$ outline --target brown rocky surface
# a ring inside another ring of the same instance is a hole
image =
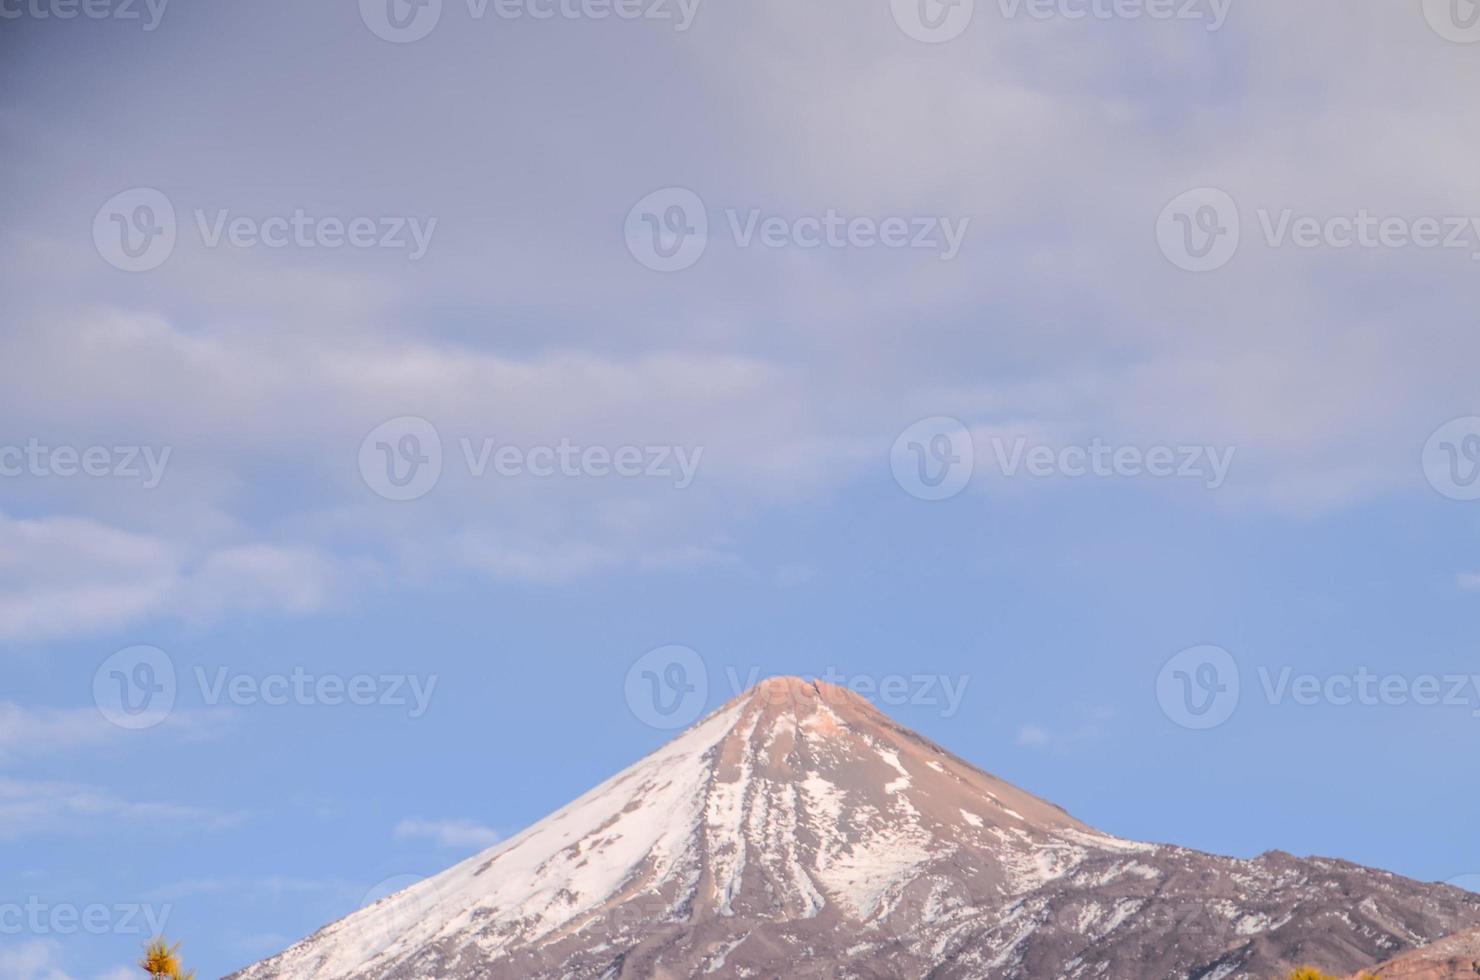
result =
[[[1448,937],[1388,961],[1369,972],[1383,980],[1477,980],[1480,976],[1480,930],[1473,930]]]

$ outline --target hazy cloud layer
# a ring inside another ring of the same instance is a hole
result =
[[[472,25],[389,46],[340,16],[294,9],[279,71],[261,92],[220,88],[251,45],[232,46],[190,86],[162,86],[103,121],[51,96],[3,117],[20,146],[31,201],[1,238],[13,306],[0,346],[0,403],[17,442],[170,447],[169,468],[153,490],[128,481],[15,478],[0,531],[0,607],[8,636],[32,638],[245,611],[300,615],[392,582],[460,572],[501,580],[564,584],[595,574],[745,564],[747,520],[780,502],[820,505],[858,481],[886,479],[889,444],[915,418],[952,414],[978,433],[1237,447],[1237,462],[1212,504],[1312,514],[1423,485],[1413,459],[1434,427],[1469,410],[1477,280],[1467,252],[1271,246],[1263,229],[1283,214],[1480,215],[1473,133],[1453,122],[1480,65],[1407,6],[1237,4],[1213,45],[1204,23],[1010,19],[988,4],[956,42],[924,46],[902,35],[883,6],[762,4],[706,8],[687,33],[629,24]],[[960,254],[739,246],[729,236],[730,212],[794,217],[834,211],[846,216],[930,215],[971,222]],[[211,247],[204,229],[223,212],[256,218],[293,212],[439,219],[423,259],[377,251]],[[477,476],[469,469],[489,448],[562,443],[703,448],[691,481]],[[128,276],[102,262],[87,232],[95,207],[125,184],[160,187],[179,214],[180,242],[164,267]],[[691,188],[710,212],[711,245],[696,267],[666,276],[641,268],[624,247],[620,223],[637,198],[664,184]],[[1184,273],[1159,253],[1152,227],[1168,200],[1203,184],[1224,188],[1239,205],[1244,237],[1234,261],[1210,276]],[[427,419],[443,439],[443,476],[428,498],[392,505],[369,490],[355,460],[369,431],[400,415]],[[322,117],[283,95],[311,71],[294,53],[314,52],[356,71],[319,81],[327,96],[362,105],[370,129],[321,135]],[[583,60],[608,86],[601,98],[560,72],[513,100],[482,96],[550,59]],[[188,49],[159,37],[147,62],[114,66],[135,86],[178,71]],[[104,145],[129,167],[105,180],[57,161]],[[532,143],[507,137],[552,112],[569,120]],[[221,13],[195,12],[178,29],[219,29]],[[177,113],[195,121],[184,133],[142,124]],[[234,23],[245,39],[268,35],[266,17]],[[745,91],[718,117],[708,108],[723,90]],[[214,167],[216,152],[242,153],[240,169]],[[1053,484],[1016,480],[1008,492],[1037,492]],[[196,88],[213,91],[212,113],[203,116]],[[692,90],[673,89],[666,73],[682,70]],[[47,574],[5,579],[22,562]]]

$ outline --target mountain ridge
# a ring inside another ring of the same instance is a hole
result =
[[[661,748],[509,840],[321,930],[283,953],[234,975],[237,980],[357,980],[680,977],[1033,978],[1260,978],[1308,961],[1341,975],[1480,923],[1480,897],[1327,858],[1298,858],[1277,850],[1246,860],[1116,838],[959,757],[889,718],[857,693],[819,681],[770,677],[722,706]]]

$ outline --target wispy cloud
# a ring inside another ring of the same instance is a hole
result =
[[[1020,727],[1015,739],[1017,744],[1032,747],[1040,747],[1050,744],[1053,740],[1052,734],[1042,727],[1037,725],[1028,724]]]
[[[92,519],[67,517],[15,519],[0,512],[0,640],[32,640],[116,630],[163,614],[191,620],[210,620],[232,612],[304,614],[327,606],[350,574],[344,566],[315,548],[251,543],[202,549],[157,535],[127,531]]]
[[[356,894],[354,886],[338,880],[309,879],[278,875],[256,878],[230,877],[192,879],[168,883],[146,892],[144,898],[149,901],[162,902],[177,902],[197,896],[228,894],[239,896],[262,896],[277,898],[287,895],[313,894],[326,892],[334,894]]]
[[[436,820],[409,819],[399,822],[394,831],[396,839],[425,839],[430,840],[442,847],[458,849],[490,847],[500,840],[500,835],[492,829],[470,820]]]
[[[119,824],[154,826],[166,825],[173,829],[218,830],[236,825],[243,819],[241,815],[169,802],[127,800],[103,789],[70,783],[0,778],[0,840],[13,840],[42,835],[117,832]]]
[[[63,968],[62,944],[52,940],[30,940],[5,948],[0,948],[0,976],[8,980],[80,980]],[[96,980],[131,980],[138,975],[138,970],[120,966],[108,970],[96,976]]]
[[[1015,735],[1016,743],[1025,747],[1057,752],[1063,752],[1077,744],[1099,740],[1105,736],[1107,723],[1113,718],[1112,708],[1098,707],[1088,711],[1079,725],[1062,731],[1057,731],[1040,724],[1023,724]]]
[[[60,946],[52,941],[34,940],[8,948],[0,948],[0,975],[15,980],[69,980],[68,975],[60,968]]]
[[[42,754],[98,744],[116,737],[121,730],[112,725],[95,709],[34,709],[10,702],[0,702],[0,764],[4,764],[19,753],[32,758]]]
[[[34,759],[77,749],[124,742],[139,743],[140,733],[126,731],[112,724],[95,707],[62,709],[26,706],[14,702],[0,701],[0,767],[21,758]],[[169,731],[173,737],[193,742],[222,736],[239,717],[229,710],[194,710],[181,709],[173,712],[160,726],[160,731]]]

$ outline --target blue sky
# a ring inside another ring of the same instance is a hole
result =
[[[666,740],[674,689],[645,702],[646,669],[696,691],[682,712],[718,707],[741,679],[794,672],[894,688],[881,706],[904,723],[1109,833],[1249,856],[1274,848],[1343,857],[1432,881],[1479,875],[1472,759],[1480,711],[1473,624],[1480,598],[1476,302],[1480,201],[1471,105],[1480,48],[1441,3],[1258,2],[1192,5],[1190,19],[1072,16],[1085,5],[942,7],[945,38],[889,2],[640,6],[669,18],[509,17],[446,0],[420,39],[397,38],[374,3],[134,6],[141,16],[60,19],[40,0],[0,22],[0,125],[10,181],[0,255],[0,974],[38,980],[114,980],[161,915],[203,977],[270,955],[386,887],[437,871],[557,808]],[[880,243],[893,219],[914,244]]]

